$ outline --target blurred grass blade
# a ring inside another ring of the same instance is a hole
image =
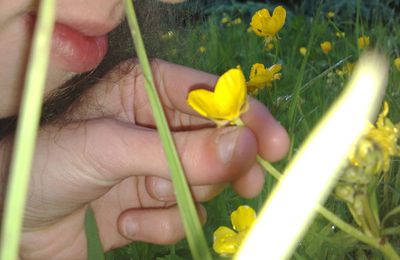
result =
[[[207,243],[204,234],[197,212],[190,190],[186,181],[185,175],[177,153],[173,139],[156,90],[150,65],[146,53],[143,41],[140,32],[133,5],[132,0],[125,0],[125,7],[129,25],[139,60],[145,79],[145,85],[156,123],[157,127],[170,169],[172,181],[174,187],[178,205],[183,223],[187,239],[194,259],[204,260],[211,259],[211,254]]]
[[[6,196],[2,226],[0,254],[0,259],[12,260],[17,258],[24,211],[32,161],[36,140],[40,117],[47,68],[51,45],[51,39],[54,23],[54,15],[55,0],[41,0],[39,8],[37,21],[31,50],[28,64],[17,129],[10,168],[10,174]]]
[[[346,89],[309,136],[286,169],[281,181],[273,191],[263,208],[257,221],[249,233],[236,258],[241,259],[286,259],[290,257],[298,242],[307,228],[311,224],[317,204],[323,202],[329,194],[338,177],[339,171],[343,161],[347,156],[349,149],[360,136],[365,128],[367,120],[373,121],[383,98],[387,77],[387,65],[384,58],[374,53],[370,53],[361,58]]]
[[[92,209],[89,204],[86,210],[85,215],[85,232],[87,240],[87,259],[90,260],[101,260],[105,259],[105,258],[98,231],[97,225],[93,210]]]

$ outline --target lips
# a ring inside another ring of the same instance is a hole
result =
[[[52,38],[52,54],[51,52],[52,59],[64,69],[73,72],[84,72],[94,68],[103,60],[108,48],[108,39],[107,35],[99,36],[86,36],[70,27],[56,22]]]
[[[69,72],[77,72],[79,73],[91,70],[98,66],[104,57],[108,49],[108,39],[107,34],[95,36],[89,36],[88,33],[83,33],[65,24],[56,22],[54,28],[52,38],[51,59],[56,65]],[[28,20],[33,28],[36,19],[33,15]],[[79,27],[81,28],[85,28],[84,24]],[[89,29],[92,25],[88,25]]]

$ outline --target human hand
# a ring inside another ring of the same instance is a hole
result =
[[[101,82],[85,93],[69,113],[69,123],[61,127],[49,125],[41,129],[37,145],[26,209],[20,254],[22,258],[31,259],[82,259],[86,258],[86,239],[84,231],[84,216],[87,205],[91,205],[94,210],[102,244],[105,251],[122,246],[132,241],[143,241],[160,244],[174,243],[184,237],[184,232],[180,219],[166,162],[144,87],[144,80],[137,65],[129,61],[115,68]],[[269,161],[277,161],[286,154],[289,142],[286,132],[261,103],[251,98],[249,111],[241,117],[247,127],[235,127],[215,128],[206,120],[198,116],[186,103],[187,92],[194,86],[215,84],[217,76],[158,60],[152,63],[155,80],[189,182],[197,202],[209,200],[217,194],[227,183],[231,183],[238,194],[245,197],[254,197],[261,191],[264,181],[264,173],[255,161],[257,153]],[[206,213],[199,203],[198,207],[201,218],[204,222]]]

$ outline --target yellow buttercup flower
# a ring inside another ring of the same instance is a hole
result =
[[[263,64],[257,63],[252,66],[250,73],[249,81],[245,84],[247,84],[248,91],[254,95],[257,94],[259,89],[263,89],[263,88],[272,86],[272,81],[281,79],[281,73],[277,73],[283,68],[280,64],[275,64],[268,68],[266,68]]]
[[[225,16],[221,19],[220,23],[222,24],[226,24],[230,22],[230,17],[226,15],[223,15]]]
[[[400,71],[400,57],[398,57],[394,60],[394,64],[398,71]]]
[[[234,25],[237,25],[242,23],[242,21],[240,17],[235,19],[232,21],[233,26]]]
[[[387,117],[389,110],[389,105],[385,101],[382,112],[379,115],[375,126],[370,124],[366,134],[362,137],[354,150],[351,154],[349,159],[354,165],[363,167],[363,168],[368,170],[368,173],[377,174],[381,172],[388,172],[390,165],[390,157],[395,156],[400,156],[400,148],[397,143],[400,136],[400,124],[393,124],[391,120]]]
[[[303,47],[300,47],[299,50],[300,54],[304,56],[305,56],[307,52],[307,48]]]
[[[256,218],[256,214],[254,210],[248,206],[244,205],[238,207],[238,209],[231,213],[231,222],[234,230],[224,226],[219,227],[213,234],[213,241],[214,239],[213,247],[215,251],[222,256],[233,256],[237,251],[245,237],[249,229],[250,229]]]
[[[336,14],[332,11],[329,11],[326,15],[327,18],[330,19],[334,17],[335,15]]]
[[[245,112],[248,108],[246,83],[245,78],[241,69],[235,68],[236,69],[231,69],[223,74],[217,81],[214,92],[204,89],[197,89],[190,91],[187,100],[188,104],[201,115],[215,122],[219,127],[227,124],[228,123],[234,123],[235,120],[239,118],[241,114]]]
[[[354,64],[352,63],[347,62],[341,69],[338,69],[335,71],[337,75],[342,76],[346,75],[351,74],[351,73],[353,70]]]
[[[286,10],[281,6],[279,6],[274,9],[272,17],[267,9],[262,9],[256,12],[253,16],[250,24],[254,32],[259,36],[264,37],[270,40],[279,32],[285,23],[286,15]]]
[[[332,45],[330,41],[325,41],[321,43],[320,46],[322,50],[325,54],[327,54],[331,51],[332,47]]]
[[[365,49],[369,47],[370,41],[369,36],[362,36],[358,38],[358,45],[359,49]]]
[[[268,43],[265,47],[266,50],[269,51],[270,51],[275,47],[273,43]]]
[[[199,52],[201,53],[205,53],[206,52],[206,48],[204,46],[200,46],[198,49]]]

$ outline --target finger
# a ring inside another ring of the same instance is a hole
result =
[[[286,131],[280,123],[273,117],[269,111],[263,104],[256,100],[250,99],[250,103],[249,110],[242,117],[244,124],[254,132],[258,141],[258,151],[261,156],[266,160],[272,162],[277,161],[281,159],[287,154],[289,147],[289,143],[290,143],[288,135]]]
[[[83,152],[88,165],[94,165],[94,173],[96,178],[107,182],[120,180],[135,175],[152,175],[164,178],[170,179],[169,171],[158,133],[157,131],[134,126],[109,119],[100,119],[87,122],[83,130],[84,134],[79,135],[74,133],[74,140]],[[257,146],[255,136],[247,127],[227,127],[225,128],[209,128],[192,131],[176,132],[174,137],[181,160],[189,181],[193,185],[226,183],[236,179],[249,170],[255,161]],[[77,136],[83,136],[81,141]]]
[[[172,182],[166,179],[161,178],[157,177],[149,176],[146,179],[146,189],[150,196],[155,199],[161,201],[171,202],[172,201],[176,201],[175,191]],[[191,191],[195,201],[204,202],[212,199],[222,191],[226,185],[222,184],[217,184],[213,185],[205,185],[191,186]]]
[[[151,107],[144,86],[145,80],[136,60],[127,60],[113,68],[100,82],[84,93],[80,100],[83,100],[78,105],[68,111],[69,120],[75,120],[90,119],[102,117],[112,117],[123,121],[146,125],[154,126],[154,120]],[[155,84],[165,111],[172,127],[178,125],[199,125],[210,124],[209,121],[201,117],[193,110],[188,106],[186,101],[187,93],[195,86],[202,86],[208,88],[212,88],[218,77],[208,73],[156,59],[154,59],[151,63]]]
[[[232,185],[233,188],[237,194],[245,198],[251,198],[255,197],[262,191],[264,184],[265,178],[265,174],[261,167],[256,163],[253,166],[249,171],[249,172],[233,182]]]
[[[134,209],[128,210],[121,214],[118,220],[118,229],[120,234],[128,240],[137,241],[149,242],[157,244],[173,244],[184,238],[185,234],[178,207],[174,206],[166,209]],[[204,225],[206,218],[206,212],[203,206],[198,203],[198,210],[201,221]]]

